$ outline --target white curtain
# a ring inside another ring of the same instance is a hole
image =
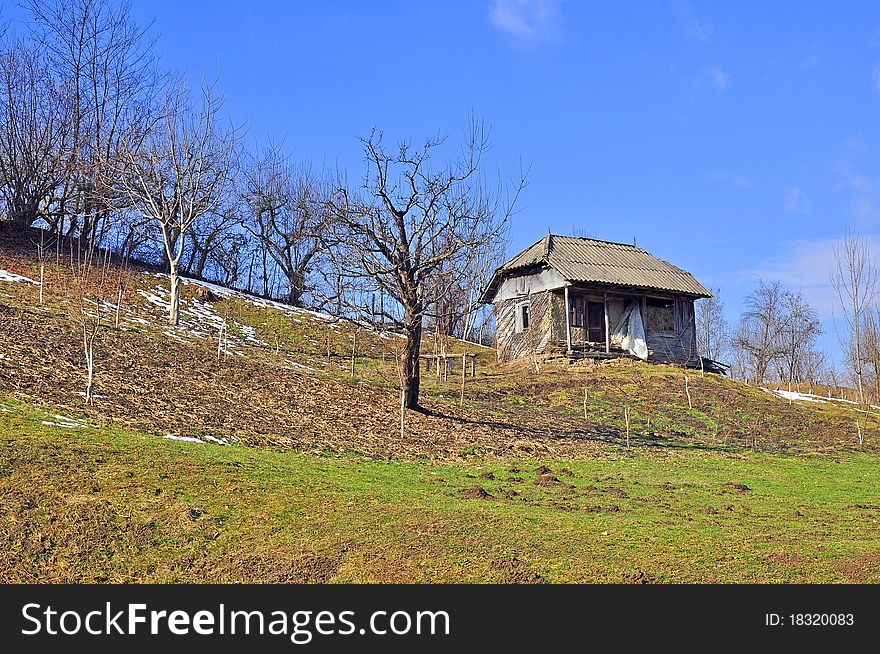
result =
[[[614,344],[643,360],[648,360],[648,350],[644,326],[638,301],[631,301],[621,315],[617,325],[612,334],[611,339]]]

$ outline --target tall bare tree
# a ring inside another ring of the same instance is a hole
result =
[[[112,204],[108,201],[109,187],[101,187],[123,144],[135,140],[147,130],[155,115],[149,110],[165,77],[159,73],[149,25],[141,28],[131,17],[130,3],[126,0],[24,0],[32,18],[32,34],[48,55],[56,75],[68,84],[72,109],[70,116],[71,147],[67,151],[66,169],[69,174],[64,188],[59,190],[52,215],[59,228],[69,218],[68,233],[78,231],[82,241],[92,244],[106,227]]]
[[[210,264],[225,260],[230,250],[235,249],[244,237],[239,228],[241,217],[238,204],[233,197],[231,204],[220,208],[215,212],[203,215],[194,223],[190,231],[189,245],[185,257],[184,269],[188,275],[204,279]]]
[[[866,311],[861,331],[862,349],[867,371],[863,369],[866,379],[866,386],[870,385],[872,389],[871,395],[874,403],[880,401],[880,309],[873,307]]]
[[[52,199],[66,177],[65,157],[71,145],[70,119],[72,114],[69,90],[62,80],[54,77],[46,61],[33,46],[19,41],[8,44],[0,55],[0,81],[2,85],[0,101],[0,196],[4,202],[5,218],[16,228],[28,228],[40,218],[49,218],[48,209]]]
[[[419,408],[420,370],[420,352],[423,324],[427,309],[448,291],[449,285],[464,274],[464,263],[479,249],[493,247],[502,232],[525,181],[521,179],[507,198],[501,184],[491,190],[482,176],[483,156],[489,147],[488,133],[483,124],[472,120],[460,155],[437,168],[432,168],[432,157],[445,139],[432,138],[416,149],[406,142],[386,150],[381,132],[374,131],[362,141],[365,156],[366,170],[362,187],[356,191],[341,184],[330,203],[333,211],[332,232],[328,238],[336,274],[362,293],[346,303],[352,311],[362,310],[363,293],[382,293],[391,298],[399,309],[398,313],[386,307],[386,318],[397,324],[406,337],[402,361],[402,404],[407,409]],[[431,279],[441,270],[452,273],[445,284],[430,284]]]
[[[298,306],[309,289],[308,276],[311,267],[321,251],[323,238],[328,227],[327,204],[330,192],[329,184],[308,167],[295,165],[275,147],[270,147],[251,162],[245,174],[244,198],[250,212],[243,225],[256,239],[266,266],[271,261],[280,271],[287,283],[287,302]]]
[[[862,329],[866,314],[876,298],[878,273],[865,237],[848,232],[834,247],[835,267],[831,275],[831,283],[837,294],[847,331],[840,335],[842,348],[849,354],[861,403],[865,401],[863,377],[863,348]]]
[[[170,324],[179,324],[179,266],[186,247],[185,240],[194,223],[202,217],[217,211],[229,195],[232,177],[237,163],[238,134],[235,128],[221,116],[222,99],[213,92],[213,86],[202,84],[199,103],[195,102],[183,81],[168,89],[162,111],[162,118],[142,142],[129,142],[120,157],[120,166],[112,172],[111,187],[127,207],[153,222],[161,232],[164,253],[171,279]]]
[[[802,292],[787,291],[784,296],[782,311],[782,322],[779,332],[781,354],[779,360],[779,378],[790,383],[799,382],[807,378],[809,368],[816,363],[814,348],[818,336],[822,333],[821,324],[815,309],[811,306]]]
[[[720,360],[726,352],[730,342],[730,328],[724,316],[724,305],[720,288],[716,287],[710,289],[712,296],[699,301],[696,306],[696,335],[698,352],[703,356],[713,360]]]
[[[783,351],[781,332],[786,326],[785,305],[787,301],[787,292],[778,281],[767,283],[761,280],[753,293],[746,297],[744,309],[734,341],[735,347],[744,353],[756,384],[763,384],[770,365],[780,357]]]

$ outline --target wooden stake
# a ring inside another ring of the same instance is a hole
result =
[[[860,423],[857,419],[856,424],[858,433],[858,437],[859,445],[861,448],[863,444],[863,438],[861,429],[860,424]]]
[[[624,414],[626,426],[626,447],[629,448],[630,446],[630,427],[628,407],[624,406]]]
[[[588,391],[587,387],[585,385],[584,390],[583,408],[584,416],[585,421],[588,417],[587,411]]]
[[[218,344],[217,357],[218,361],[220,361],[223,349],[223,345],[225,332],[226,328],[226,320],[223,321],[225,322],[221,325],[220,330],[218,337]]]
[[[122,284],[120,283],[118,287],[117,301],[116,305],[115,322],[115,328],[118,329],[119,327],[119,322],[121,306],[122,298]]]
[[[331,358],[331,343],[330,334],[331,328],[328,322],[327,326],[326,339],[327,352],[327,356],[326,360],[329,365]]]
[[[466,360],[467,354],[463,352],[462,359],[461,382],[461,389],[460,406],[463,406],[465,389]]]

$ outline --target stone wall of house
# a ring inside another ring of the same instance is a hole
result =
[[[542,291],[518,298],[502,300],[495,303],[496,327],[496,346],[498,361],[508,362],[523,356],[544,353],[552,337],[550,302],[552,291]],[[524,302],[528,302],[530,321],[529,327],[517,333],[517,310]]]

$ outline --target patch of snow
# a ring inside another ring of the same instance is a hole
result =
[[[171,434],[166,434],[163,438],[171,440],[187,442],[198,443],[204,443],[206,442],[198,438],[193,437],[179,436]]]
[[[769,391],[769,389],[764,389],[781,398],[796,401],[804,401],[822,403],[827,403],[827,399],[813,395],[791,391],[791,392],[780,389],[773,391]]]
[[[170,311],[170,302],[155,294],[142,289],[138,289],[138,293],[146,299],[150,303],[161,308],[166,311]]]
[[[95,398],[106,398],[106,396],[95,393],[92,393],[92,397]],[[84,391],[79,391],[77,394],[85,398],[86,394]]]
[[[291,368],[304,370],[310,373],[321,372],[315,368],[310,367],[292,360],[285,359],[285,363],[287,363]]]
[[[206,439],[220,445],[228,445],[229,443],[225,438],[219,437],[214,436],[209,434],[204,435],[205,440]]]
[[[7,270],[0,269],[0,281],[11,282],[28,283],[37,285],[39,283],[27,277],[6,271]]]
[[[817,403],[832,404],[836,403],[847,404],[849,410],[876,416],[880,415],[871,411],[860,408],[858,403],[854,401],[841,398],[830,397],[813,394],[782,390],[783,389],[772,390],[765,387],[762,390],[772,395],[791,401],[803,401]],[[880,407],[873,405],[868,405],[870,409],[880,410]]]
[[[42,424],[46,426],[53,426],[71,429],[78,429],[82,428],[95,429],[96,427],[62,415],[56,414],[54,417],[55,421],[42,421]]]
[[[163,331],[163,334],[177,341],[182,343],[189,344],[189,341],[179,335],[170,330]]]
[[[304,314],[329,322],[337,322],[338,318],[329,314],[315,310],[297,307],[253,295],[243,291],[228,288],[213,283],[181,276],[180,279],[183,284],[201,287],[211,290],[217,296],[226,298],[231,297],[243,299],[258,307],[278,309],[289,315]],[[154,277],[168,279],[169,275],[165,273],[153,273]]]

